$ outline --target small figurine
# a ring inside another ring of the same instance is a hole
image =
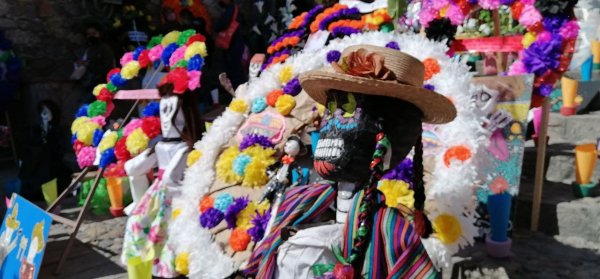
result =
[[[285,191],[286,187],[294,183],[290,183],[291,179],[291,170],[294,169],[295,158],[300,155],[300,156],[307,152],[305,147],[298,136],[290,136],[284,146],[284,155],[281,160],[282,165],[276,172],[267,185],[259,201],[262,202],[266,199],[272,202],[275,196],[281,196]]]

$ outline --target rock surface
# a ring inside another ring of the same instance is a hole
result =
[[[577,237],[593,243],[600,243],[600,198],[582,198],[584,199],[574,200],[570,202],[565,202],[557,204],[557,215],[559,230],[559,235],[562,237]]]

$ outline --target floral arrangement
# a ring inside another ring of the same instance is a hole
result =
[[[268,181],[267,168],[276,162],[275,153],[276,152],[268,138],[261,136],[256,136],[252,135],[245,138],[239,146],[231,146],[223,152],[216,163],[217,177],[223,181],[230,184],[240,184],[249,187],[257,187],[264,186]]]
[[[519,54],[519,59],[511,65],[508,71],[508,75],[518,75],[530,73],[534,73],[536,77],[534,83],[534,92],[540,96],[546,97],[550,95],[555,83],[568,68],[573,52],[579,29],[577,21],[573,15],[573,9],[577,1],[573,0],[560,1],[554,0],[462,0],[455,1],[447,0],[425,0],[422,4],[422,8],[419,16],[421,25],[427,27],[435,20],[446,18],[455,26],[462,24],[472,10],[478,6],[487,10],[496,10],[503,6],[509,7],[513,18],[526,28],[527,32],[524,36],[522,43],[524,48]]]

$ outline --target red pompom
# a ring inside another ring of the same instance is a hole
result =
[[[149,50],[145,50],[141,52],[138,58],[138,62],[141,68],[144,68],[150,65],[151,61],[149,57]]]
[[[523,9],[524,5],[523,3],[519,1],[515,1],[513,5],[511,6],[511,10],[513,19],[517,20],[519,19]]]
[[[119,68],[114,68],[110,70],[106,76],[107,82],[110,82],[110,78],[115,74],[120,73],[121,69]]]
[[[141,128],[146,135],[151,139],[156,137],[157,136],[161,133],[161,123],[159,117],[151,116],[153,117],[146,117],[142,119],[142,124]]]
[[[86,146],[84,143],[78,140],[75,140],[75,143],[73,144],[73,148],[76,154],[79,153],[79,152],[82,148]]]
[[[205,42],[206,40],[206,39],[203,35],[199,34],[194,34],[196,35],[193,35],[189,38],[187,43],[185,44],[188,46],[194,42]]]
[[[187,71],[184,67],[180,67],[168,73],[167,78],[167,82],[172,83],[174,88],[173,93],[177,94],[181,94],[185,92],[188,88],[189,77],[188,76]]]
[[[119,161],[123,160],[125,161],[130,159],[131,158],[131,154],[129,152],[126,147],[126,137],[123,137],[119,140],[118,140],[114,148],[114,152],[116,157]]]
[[[98,96],[97,95],[97,100],[103,101],[108,103],[112,101],[113,97],[113,95],[108,89],[104,88],[100,91],[100,92]]]
[[[542,22],[538,22],[528,28],[528,31],[536,33],[539,33],[545,30],[545,29]]]

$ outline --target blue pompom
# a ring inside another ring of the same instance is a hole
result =
[[[252,161],[252,159],[249,155],[245,154],[241,154],[234,159],[232,166],[233,171],[236,175],[240,176],[244,176],[247,165]]]
[[[233,202],[233,198],[231,194],[227,193],[222,193],[215,199],[213,207],[218,210],[219,210],[224,213],[227,209]]]
[[[266,97],[260,97],[262,98],[258,98],[254,99],[252,106],[252,112],[255,113],[259,113],[265,110],[267,106]]]
[[[116,157],[114,153],[114,148],[110,148],[102,152],[102,153],[100,158],[99,167],[104,168],[111,164],[111,163],[116,162]]]
[[[117,74],[113,74],[110,78],[110,82],[114,84],[114,85],[118,87],[122,87],[122,86],[126,85],[127,81],[126,79],[122,78],[121,74],[119,73],[115,73]]]
[[[87,116],[88,106],[90,105],[86,104],[85,104],[80,107],[75,116],[76,118],[84,116],[88,117]]]
[[[188,71],[191,71],[195,70],[200,71],[203,66],[204,62],[204,60],[201,55],[196,55],[189,59],[188,64]]]
[[[76,133],[72,135],[71,140],[71,145],[74,145],[77,139],[77,133]]]
[[[144,109],[142,113],[142,116],[145,117],[155,116],[159,116],[159,112],[160,108],[159,102],[150,102]]]
[[[162,54],[161,59],[164,65],[169,65],[169,60],[172,55],[179,46],[175,43],[171,43],[165,48],[164,49]]]
[[[103,135],[103,133],[101,129],[96,129],[93,136],[93,146],[96,147],[97,147],[102,139]]]
[[[146,48],[142,46],[140,46],[136,48],[133,53],[133,59],[137,61],[138,60],[141,53],[141,52],[145,50]]]

